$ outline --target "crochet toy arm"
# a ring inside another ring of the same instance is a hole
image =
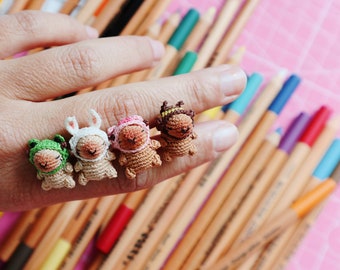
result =
[[[74,167],[74,170],[77,172],[81,171],[83,168],[82,163],[79,161],[77,161]]]
[[[112,152],[111,151],[107,151],[106,158],[107,160],[111,161],[116,159],[116,155]]]
[[[71,163],[69,162],[68,161],[65,165],[64,171],[67,173],[72,173],[73,171],[73,167]]]
[[[121,153],[119,157],[119,164],[122,166],[126,165],[128,162],[127,158],[126,158],[125,154]]]
[[[161,143],[159,141],[155,140],[150,140],[150,148],[154,150],[155,150],[161,147]]]

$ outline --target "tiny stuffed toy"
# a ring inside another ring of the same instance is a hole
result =
[[[159,155],[157,154],[156,150],[161,146],[159,142],[150,138],[149,129],[148,125],[139,115],[134,115],[119,121],[118,126],[114,126],[108,129],[108,134],[114,148],[119,149],[120,153],[119,162],[121,166],[125,166],[125,174],[128,179],[134,179],[138,173],[155,166],[160,166],[162,162]]]
[[[164,149],[164,160],[171,161],[172,157],[188,155],[194,155],[197,151],[196,145],[192,142],[197,136],[193,130],[194,124],[193,120],[195,113],[191,110],[185,110],[180,106],[184,105],[183,101],[179,101],[175,106],[168,106],[168,102],[164,101],[160,111],[160,117],[157,118],[156,123],[156,127],[161,133],[161,137],[160,141],[162,146]]]
[[[113,152],[109,152],[109,141],[106,132],[100,130],[101,123],[101,119],[97,112],[93,110],[90,110],[90,114],[89,127],[86,127],[79,129],[78,123],[75,117],[68,117],[65,121],[66,128],[71,135],[73,135],[69,142],[71,151],[78,160],[74,167],[75,171],[79,172],[78,183],[85,186],[90,180],[101,180],[105,178],[113,178],[117,177],[117,172],[110,162],[116,158]]]
[[[63,188],[61,187],[74,188],[75,186],[75,182],[72,176],[73,168],[71,164],[67,161],[69,156],[68,150],[66,148],[66,143],[64,138],[60,135],[55,135],[54,140],[47,139],[43,140],[33,139],[29,140],[28,144],[30,149],[29,152],[29,161],[34,165],[37,170],[37,178],[42,181],[42,189],[47,191],[53,188]]]

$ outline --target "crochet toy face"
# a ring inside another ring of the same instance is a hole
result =
[[[46,139],[41,141],[36,139],[33,139],[28,142],[29,148],[30,148],[29,157],[30,162],[34,165],[38,172],[37,174],[37,178],[42,181],[42,188],[45,190],[49,190],[53,188],[63,188],[61,187],[73,188],[75,185],[72,175],[73,168],[71,164],[67,160],[69,156],[68,152],[66,148],[66,143],[64,138],[60,135],[56,135],[53,140]]]
[[[167,161],[171,161],[172,157],[189,155],[193,155],[198,151],[193,141],[197,136],[193,130],[194,126],[193,118],[195,114],[192,110],[184,110],[181,106],[185,104],[180,100],[175,106],[168,106],[168,102],[164,101],[160,111],[160,117],[157,118],[156,127],[161,133],[161,144],[164,149],[164,159]]]
[[[107,135],[104,131],[100,130],[101,119],[97,112],[90,110],[90,114],[89,127],[79,128],[77,121],[75,117],[68,117],[65,121],[66,129],[73,135],[69,142],[71,150],[74,155],[78,160],[74,168],[76,172],[79,172],[78,183],[85,186],[90,180],[101,180],[105,178],[113,178],[117,177],[117,173],[114,167],[112,166],[111,161],[115,159],[115,154],[109,151],[109,143]]]
[[[138,173],[155,166],[159,166],[162,164],[160,157],[155,150],[159,148],[160,144],[158,141],[150,139],[149,128],[145,123],[141,117],[137,115],[133,115],[122,120],[118,124],[118,126],[114,126],[108,129],[108,133],[113,146],[115,148],[120,150],[119,162],[121,166],[125,166],[125,173],[127,178],[134,179]]]

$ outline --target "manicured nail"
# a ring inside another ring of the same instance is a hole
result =
[[[220,73],[221,79],[220,78],[221,85],[221,89],[225,96],[235,95],[239,95],[245,87],[247,81],[247,77],[245,73],[241,68],[237,66],[224,65],[220,67],[220,68],[222,72]]]
[[[151,47],[152,47],[154,59],[155,61],[159,61],[162,57],[164,54],[165,50],[164,46],[161,42],[154,40],[150,38],[149,40],[150,42]]]
[[[234,125],[227,123],[226,124],[220,127],[214,132],[213,139],[213,146],[215,151],[220,152],[224,151],[228,149],[237,141],[238,135],[238,130]]]
[[[97,38],[99,35],[98,31],[96,31],[98,30],[94,28],[89,26],[85,26],[86,31],[89,38]]]

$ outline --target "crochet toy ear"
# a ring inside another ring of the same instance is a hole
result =
[[[67,117],[65,121],[65,126],[67,130],[71,135],[75,135],[79,130],[78,122],[77,121],[75,117],[74,116],[72,117]]]
[[[64,137],[58,134],[56,134],[54,138],[54,141],[61,144],[61,143],[65,142],[65,141]]]
[[[113,127],[108,128],[107,132],[108,136],[109,139],[113,141],[115,140],[114,129],[115,131],[116,126],[111,126]]]
[[[31,139],[30,141],[29,139],[28,145],[30,149],[34,148],[40,141],[37,139]]]
[[[91,115],[89,122],[90,126],[91,126],[95,127],[99,129],[101,125],[102,120],[101,119],[99,115],[95,110],[91,109],[90,112],[90,117]]]

